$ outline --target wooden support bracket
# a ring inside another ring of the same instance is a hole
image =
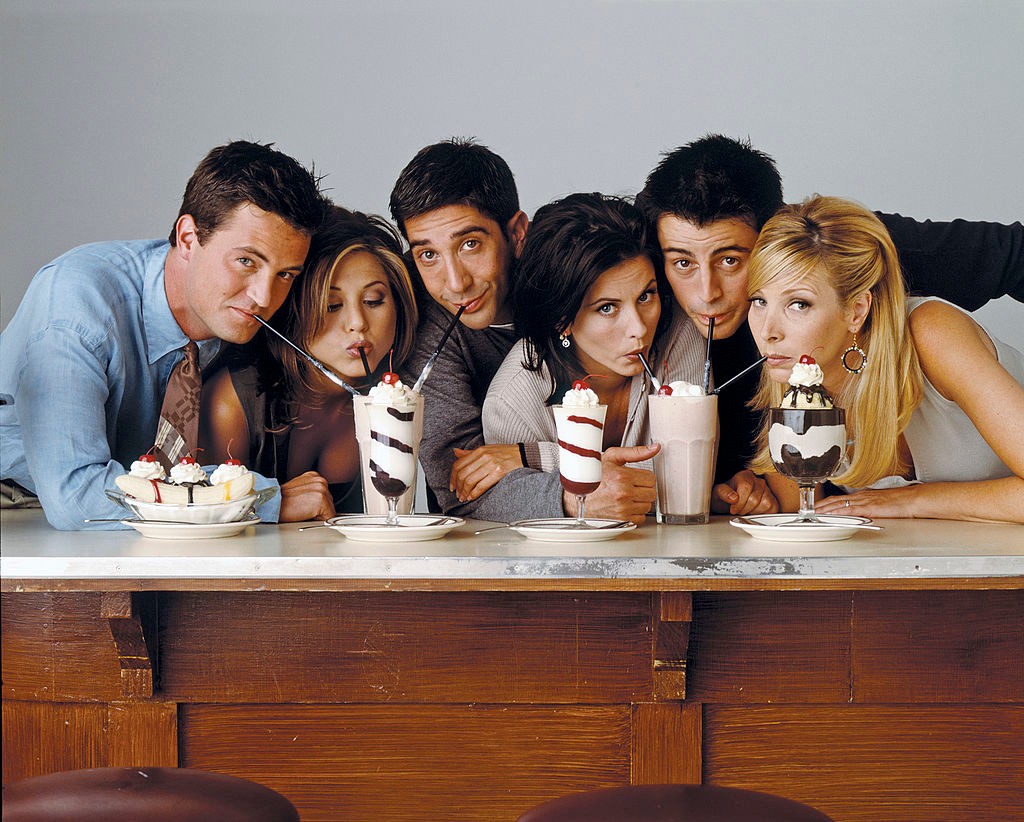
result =
[[[119,662],[122,694],[127,700],[153,697],[156,676],[151,644],[155,626],[150,624],[155,613],[155,594],[147,594],[127,592],[109,592],[101,594],[100,617],[107,619]]]
[[[654,609],[653,678],[655,700],[683,700],[686,696],[686,674],[687,656],[692,618],[692,595],[688,592],[663,592],[655,595]]]

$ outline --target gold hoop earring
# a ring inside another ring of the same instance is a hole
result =
[[[843,366],[846,371],[852,374],[860,374],[864,369],[867,364],[868,360],[866,353],[863,349],[858,346],[856,334],[854,334],[852,344],[843,354],[841,360]],[[855,353],[860,356],[860,363],[858,367],[851,367],[847,361],[848,355]]]
[[[569,348],[571,344],[570,340],[564,333],[560,335],[561,345],[564,348]]]

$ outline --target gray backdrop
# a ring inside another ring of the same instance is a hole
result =
[[[503,155],[514,169],[527,213],[555,197],[584,189],[632,195],[663,152],[711,131],[747,138],[777,159],[791,201],[815,192],[851,197],[875,208],[935,219],[968,218],[1009,222],[1023,218],[1024,184],[1020,147],[1024,125],[1024,2],[1017,0],[596,0],[495,3],[475,0],[0,0],[0,287],[0,324],[10,320],[34,271],[67,248],[92,240],[165,236],[173,223],[186,179],[208,148],[237,137],[272,142],[322,173],[333,197],[343,205],[386,214],[388,193],[399,170],[420,146],[454,135],[475,136]],[[1003,338],[1024,348],[1024,306],[1005,298],[982,309],[981,318]]]

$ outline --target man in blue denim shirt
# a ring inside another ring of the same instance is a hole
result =
[[[238,140],[211,150],[189,181],[170,239],[98,243],[75,248],[43,268],[35,275],[15,316],[0,337],[0,437],[0,479],[36,494],[51,525],[66,530],[85,528],[84,519],[118,518],[123,512],[103,494],[136,458],[152,449],[166,383],[188,340],[199,342],[200,365],[207,365],[223,340],[244,344],[260,327],[253,315],[269,318],[282,303],[303,265],[312,233],[319,225],[327,205],[313,176],[295,160],[268,146]],[[333,508],[324,479],[312,473],[293,480],[257,512],[266,521],[303,520],[332,516]],[[276,483],[259,477],[257,488]]]

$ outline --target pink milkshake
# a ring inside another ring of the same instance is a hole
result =
[[[667,386],[672,391],[649,396],[649,421],[652,442],[660,443],[661,449],[654,459],[658,493],[658,508],[661,521],[670,524],[703,524],[708,522],[717,446],[717,395],[706,395],[700,387],[679,381]]]

